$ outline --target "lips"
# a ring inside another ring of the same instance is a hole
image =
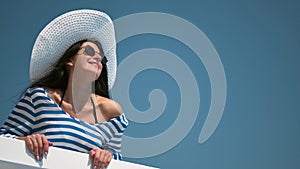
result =
[[[95,66],[98,70],[99,68],[99,62],[93,61],[89,61],[88,63]]]

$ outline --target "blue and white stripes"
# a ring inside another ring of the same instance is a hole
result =
[[[97,147],[105,149],[113,153],[114,159],[121,159],[121,140],[124,130],[128,126],[128,122],[124,114],[114,118],[106,122],[95,124],[90,124],[72,117],[61,109],[47,94],[43,88],[29,88],[19,102],[15,107],[1,128],[0,133],[2,136],[14,138],[31,134],[37,133],[45,135],[49,141],[53,143],[53,146],[81,152],[89,152],[93,147]]]

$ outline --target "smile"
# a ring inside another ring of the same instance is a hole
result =
[[[89,64],[94,65],[95,65],[95,66],[98,70],[99,66],[99,63],[97,62],[91,61],[93,62],[88,62]]]

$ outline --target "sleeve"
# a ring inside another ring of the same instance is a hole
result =
[[[28,135],[31,133],[34,123],[35,116],[34,113],[34,106],[32,100],[32,94],[30,89],[27,89],[27,90],[20,100],[16,105],[0,129],[0,136],[2,137],[15,138]]]
[[[121,149],[121,142],[124,131],[127,127],[129,123],[128,122],[124,114],[122,112],[122,115],[121,115],[110,120],[109,120],[107,124],[109,125],[110,132],[112,133],[112,136],[109,141],[102,146],[102,148],[109,151],[113,154],[113,158],[117,160],[122,160]]]

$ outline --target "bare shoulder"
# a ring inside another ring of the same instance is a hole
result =
[[[108,120],[115,117],[120,116],[122,113],[122,109],[120,105],[120,104],[115,101],[114,100],[99,96],[97,96],[97,104],[99,107],[103,116],[104,116],[106,120]]]

